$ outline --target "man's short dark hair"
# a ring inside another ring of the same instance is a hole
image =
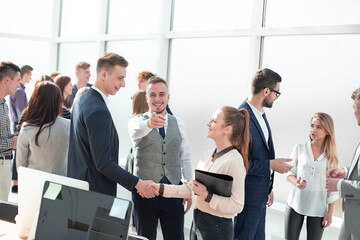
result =
[[[146,84],[146,90],[150,84],[161,83],[165,84],[165,85],[168,90],[168,86],[165,80],[157,76],[154,76],[149,79],[148,80]]]
[[[32,70],[33,72],[33,68],[32,67],[28,65],[23,65],[25,66],[22,66],[20,70],[22,71],[20,71],[20,75],[21,79],[25,74],[29,74]]]
[[[270,69],[265,68],[260,70],[256,73],[252,82],[252,93],[253,95],[257,94],[265,88],[267,87],[274,88],[275,88],[278,82],[281,82],[281,76],[277,73],[273,71]]]
[[[16,65],[14,63],[7,61],[5,61],[0,63],[0,82],[7,76],[11,76],[9,77],[14,78],[17,74],[17,72],[20,72],[20,68]]]
[[[119,65],[123,67],[127,67],[128,65],[128,64],[127,60],[123,57],[117,54],[113,53],[105,53],[102,57],[98,59],[97,66],[97,74],[99,75],[102,70],[104,69],[108,71],[109,72],[111,72],[116,65]]]

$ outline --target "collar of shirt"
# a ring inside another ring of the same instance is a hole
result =
[[[92,88],[98,92],[100,93],[104,100],[107,105],[109,102],[108,97],[99,89],[93,85]]]
[[[25,84],[24,86],[21,82],[20,84],[20,88],[25,89]]]
[[[253,112],[255,114],[262,117],[262,116],[265,112],[263,108],[262,108],[259,110],[256,108],[246,99],[246,101],[249,105]]]
[[[219,158],[228,152],[234,149],[236,149],[236,147],[235,146],[232,146],[228,147],[219,152],[217,152],[217,149],[215,149],[212,155],[213,158]]]

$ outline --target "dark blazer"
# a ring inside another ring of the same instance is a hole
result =
[[[72,109],[70,133],[69,151],[68,156],[68,169],[67,173],[68,177],[89,181],[90,190],[93,191],[116,196],[116,184],[118,183],[129,190],[133,190],[139,179],[118,166],[119,142],[118,135],[110,113],[100,93],[91,88],[83,95],[79,97]]]
[[[245,205],[265,207],[268,199],[268,194],[271,192],[274,178],[274,172],[270,177],[270,160],[275,158],[275,154],[274,149],[271,130],[267,120],[265,114],[263,116],[269,132],[269,139],[267,145],[262,131],[260,126],[251,108],[248,103],[245,101],[240,105],[239,109],[244,108],[249,112],[250,118],[249,123],[251,138],[249,146],[249,169],[245,181]]]

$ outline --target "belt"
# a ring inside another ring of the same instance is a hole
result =
[[[13,159],[13,155],[11,154],[9,155],[0,155],[0,160],[12,160]]]

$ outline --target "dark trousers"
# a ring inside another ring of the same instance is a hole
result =
[[[157,229],[158,223],[158,218],[160,222],[164,240],[184,240],[184,208],[182,204],[183,199],[175,198],[164,198],[160,196],[153,198],[149,199],[143,198],[136,192],[135,188],[132,193],[132,198],[134,205],[134,220],[136,229],[138,235],[144,236],[150,240],[156,240]],[[160,182],[170,184],[170,183],[165,176]]]
[[[18,180],[18,176],[16,166],[16,150],[14,150],[13,166],[12,171],[12,180]],[[18,122],[14,122],[13,126],[13,130],[14,134],[17,133]]]
[[[194,212],[194,217],[191,228],[190,236],[190,240],[233,240],[233,226],[232,219],[218,217],[201,211],[197,209]]]
[[[242,212],[237,215],[234,219],[234,240],[265,240],[265,224],[266,210],[266,206],[262,207],[252,206],[245,205]]]
[[[299,238],[304,219],[305,216],[298,213],[293,209],[289,206],[287,206],[285,213],[285,239],[290,240],[298,240]],[[320,240],[322,237],[324,229],[322,227],[322,223],[323,217],[314,217],[306,216],[307,218],[307,222],[306,226],[307,230],[307,240]]]

